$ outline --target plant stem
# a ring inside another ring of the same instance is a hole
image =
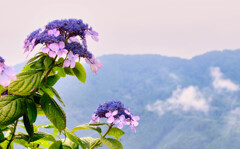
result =
[[[109,132],[113,126],[114,124],[112,122],[111,124],[106,132],[102,137],[101,135],[101,138],[105,138],[105,137]],[[100,142],[100,138],[92,147],[89,148],[92,149]]]
[[[11,139],[10,139],[6,149],[10,149],[9,148],[14,138],[15,134],[18,121],[18,119],[17,119],[14,125],[14,129],[12,133]]]

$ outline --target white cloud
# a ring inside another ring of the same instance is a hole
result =
[[[213,67],[211,68],[210,69],[210,73],[213,78],[213,82],[212,84],[215,89],[226,89],[228,91],[233,91],[231,92],[237,91],[239,90],[239,86],[231,81],[230,79],[225,79],[224,76],[219,67]]]
[[[228,124],[228,125],[232,126],[238,124],[239,126],[240,122],[240,108],[236,108],[236,109],[230,111],[228,117],[228,122],[227,120]]]
[[[196,86],[189,86],[189,87],[181,89],[182,88],[179,88],[174,91],[173,90],[172,96],[164,101],[158,100],[155,103],[147,105],[146,108],[149,111],[157,112],[159,115],[163,115],[165,112],[170,111],[178,110],[187,111],[197,111],[201,112],[206,113],[209,111],[209,107],[208,100],[205,99],[203,95]]]

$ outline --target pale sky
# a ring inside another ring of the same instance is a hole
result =
[[[212,50],[235,49],[240,48],[240,8],[240,0],[146,0],[55,0],[43,0],[39,1],[31,0],[19,0],[11,1],[1,0],[0,9],[0,32],[1,56],[6,59],[6,63],[12,65],[24,61],[26,56],[22,54],[23,50],[22,48],[24,39],[34,30],[39,28],[51,21],[57,19],[75,18],[80,19],[92,26],[100,35],[100,39],[99,43],[93,42],[89,38],[89,50],[97,56],[108,54],[159,54],[169,56],[175,56],[185,58],[189,58]]]

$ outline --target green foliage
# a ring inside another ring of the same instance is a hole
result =
[[[24,114],[27,108],[26,103],[26,99],[22,97],[18,96],[9,95],[2,97],[0,100],[0,125],[8,125],[14,122],[15,121]]]
[[[32,91],[38,88],[39,88],[40,83],[43,72],[42,70],[30,70],[22,72],[17,75],[17,80],[10,83],[8,89],[9,94],[19,95],[24,96],[30,95]]]
[[[85,148],[85,147],[81,140],[73,133],[67,128],[66,127],[65,132],[66,134],[69,139],[73,142],[79,145],[83,148]]]
[[[84,145],[87,149],[91,149],[89,148],[92,147],[95,143],[99,142],[98,143],[94,148],[98,148],[103,146],[103,144],[99,141],[100,140],[95,138],[89,137],[85,137],[81,138],[81,139]]]
[[[76,77],[83,83],[85,83],[86,79],[86,73],[85,68],[82,66],[83,65],[78,62],[76,62],[76,64],[74,68],[73,67],[73,71]]]
[[[123,131],[120,129],[116,127],[112,127],[109,132],[108,135],[111,136],[115,137],[118,141],[119,139],[119,138],[125,134],[124,131]]]
[[[30,138],[29,142],[33,136],[34,135],[34,131],[33,124],[31,124],[27,114],[26,113],[23,115],[23,119],[24,125],[29,136],[29,140]]]
[[[54,125],[60,132],[66,128],[66,116],[63,110],[62,109],[49,95],[45,94],[41,97],[40,103],[44,112],[47,117]]]
[[[62,142],[61,141],[57,141],[53,143],[49,148],[50,149],[63,149],[62,144]]]
[[[98,133],[102,133],[102,131],[100,127],[95,127],[97,128],[90,126],[84,125],[80,125],[75,127],[72,129],[72,132],[75,132],[81,130],[91,129],[97,131]]]
[[[27,106],[27,115],[29,119],[29,121],[32,125],[36,120],[37,116],[37,110],[36,105],[34,101],[30,99],[28,99],[26,100]]]
[[[121,142],[118,141],[118,140],[111,138],[100,138],[100,141],[111,149],[123,149],[123,147],[121,143]]]
[[[57,140],[50,134],[43,132],[34,132],[32,139],[31,137],[30,139],[29,135],[22,133],[18,133],[17,132],[16,139],[20,139],[21,141],[21,139],[28,142],[28,141],[33,142],[41,140],[42,141],[48,141],[53,142]]]
[[[48,77],[47,78],[47,85],[50,86],[54,86],[60,78],[61,76],[57,74],[58,75],[52,75]]]
[[[65,74],[72,76],[76,76],[75,75],[72,69],[68,67],[66,67],[64,68]]]

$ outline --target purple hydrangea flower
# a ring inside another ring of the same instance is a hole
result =
[[[121,115],[121,116],[113,122],[118,125],[116,126],[120,129],[122,129],[125,124],[126,126],[126,120],[124,115]]]
[[[4,60],[1,56],[0,59],[0,85],[4,86],[4,87],[9,85],[12,80],[16,80],[17,79],[16,75],[16,72],[12,67],[8,66],[5,65]]]
[[[68,50],[64,49],[65,45],[64,42],[60,42],[58,43],[53,43],[49,45],[48,45],[42,49],[43,54],[44,53],[48,53],[49,56],[53,58],[57,55],[61,57],[65,54],[69,53],[68,52]]]
[[[48,35],[54,35],[56,37],[60,35],[60,31],[59,31],[56,29],[51,29],[53,30],[48,30]]]
[[[98,37],[98,33],[96,31],[90,30],[86,30],[85,32],[85,36],[86,36],[90,35],[93,40],[97,42],[99,41]]]
[[[64,62],[63,65],[63,67],[67,67],[74,68],[75,66],[76,61],[79,56],[78,54],[75,54],[75,56],[71,50],[68,54],[67,58]]]
[[[110,111],[104,115],[109,119],[107,119],[108,123],[110,123],[114,122],[115,119],[114,118],[115,115],[117,115],[118,111],[116,110],[112,112]]]
[[[38,44],[42,44],[46,45],[46,49],[44,49],[45,53],[47,50],[49,54],[52,57],[56,54],[52,51],[55,51],[53,49],[49,49],[51,44],[59,44],[63,42],[66,45],[68,52],[71,51],[75,54],[78,54],[80,58],[81,57],[89,58],[89,60],[92,56],[92,55],[87,49],[86,40],[85,35],[86,37],[86,33],[92,36],[93,39],[97,40],[98,33],[92,30],[93,29],[87,25],[89,24],[84,24],[82,20],[74,19],[67,19],[63,20],[55,20],[49,23],[41,29],[39,29],[31,33],[27,38],[24,43],[24,48],[26,53],[27,51],[31,52],[32,51],[34,47]],[[84,42],[80,43],[79,37]],[[73,42],[78,44],[67,45],[69,44],[74,43]]]
[[[130,112],[130,111],[125,108],[123,104],[119,101],[111,101],[103,104],[98,107],[96,112],[93,114],[92,119],[90,122],[96,122],[96,120],[97,118],[99,122],[100,120],[100,118],[107,118],[107,122],[111,124],[118,125],[116,126],[121,129],[125,126],[123,125],[129,125],[131,129],[133,129],[136,133],[136,131],[135,127],[138,126],[138,121],[140,120],[139,116],[133,116]]]
[[[97,73],[98,70],[102,68],[102,64],[100,60],[96,59],[95,58],[93,55],[91,59],[85,58],[86,63],[91,65],[90,66],[90,67],[93,73]]]

